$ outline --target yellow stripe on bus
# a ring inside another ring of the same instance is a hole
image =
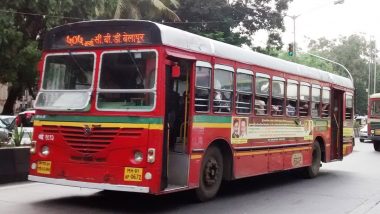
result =
[[[163,125],[161,124],[144,124],[124,123],[96,123],[76,122],[69,122],[49,121],[43,121],[35,120],[34,122],[34,126],[52,125],[59,126],[69,126],[80,127],[84,127],[84,125],[93,126],[98,126],[110,128],[118,127],[119,128],[141,128],[155,130],[163,130]]]
[[[231,128],[231,124],[229,123],[193,123],[193,127],[198,128]]]
[[[281,149],[266,150],[264,151],[249,151],[235,152],[234,156],[245,156],[254,155],[269,154],[285,152],[298,151],[305,150],[309,150],[312,148],[310,147],[301,147],[297,148]]]

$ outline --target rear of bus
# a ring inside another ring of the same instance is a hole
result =
[[[375,151],[380,151],[380,93],[376,94],[371,95],[369,100],[368,107],[368,135],[368,139],[372,141]]]
[[[66,25],[54,29],[48,32],[45,40],[41,66],[41,79],[35,105],[37,109],[34,122],[34,132],[32,145],[29,180],[53,184],[122,191],[150,193],[157,193],[161,190],[163,125],[164,121],[164,94],[163,90],[164,75],[160,74],[160,47],[155,42],[155,37],[159,37],[159,33],[143,23],[135,24],[131,22],[123,25],[116,21],[110,22],[85,22]]]

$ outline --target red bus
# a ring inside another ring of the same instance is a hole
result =
[[[368,110],[367,132],[368,138],[373,144],[375,152],[376,151],[380,152],[380,93],[375,93],[377,94],[373,94],[369,97]]]
[[[47,183],[88,188],[157,194],[161,194],[194,188],[199,199],[203,201],[216,196],[222,180],[230,180],[297,168],[307,177],[314,177],[318,174],[321,162],[340,160],[352,151],[353,83],[347,78],[268,56],[189,33],[178,29],[147,21],[111,20],[80,22],[56,27],[46,34],[42,59],[40,64],[41,80],[35,104],[36,110],[29,180]]]

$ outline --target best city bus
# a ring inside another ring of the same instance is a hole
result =
[[[380,93],[375,93],[377,94],[373,94],[369,97],[368,108],[368,114],[367,129],[368,138],[373,144],[374,150],[380,152]]]
[[[47,33],[44,42],[42,59],[39,68],[41,75],[35,106],[36,110],[29,180],[53,184],[99,189],[158,194],[194,189],[199,200],[204,201],[213,198],[217,193],[223,180],[230,180],[297,168],[306,177],[314,177],[318,174],[321,162],[340,160],[352,152],[353,98],[354,89],[352,81],[344,77],[254,52],[149,21],[111,20],[79,22],[56,27]]]

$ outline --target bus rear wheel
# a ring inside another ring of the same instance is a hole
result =
[[[378,141],[373,141],[374,150],[378,152],[380,152],[380,142]]]
[[[199,186],[196,190],[196,196],[199,201],[206,201],[212,199],[217,193],[220,187],[222,181],[223,173],[223,159],[222,155],[220,151],[217,147],[213,146],[207,150],[202,162],[200,176]]]
[[[310,166],[303,168],[303,172],[302,173],[304,178],[313,178],[317,176],[319,172],[321,164],[321,150],[320,146],[318,142],[314,142],[313,146],[312,157],[312,163]]]

